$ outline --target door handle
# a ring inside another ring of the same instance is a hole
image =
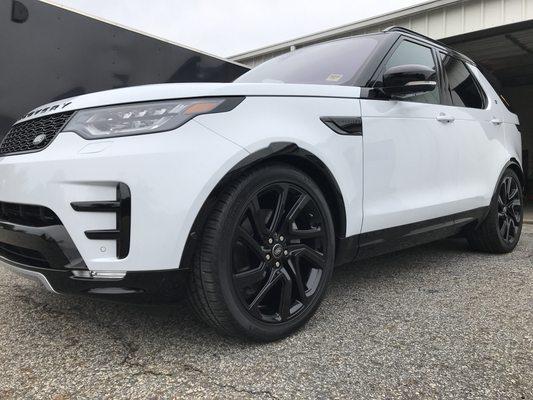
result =
[[[441,113],[436,118],[437,121],[444,123],[451,123],[455,121],[455,117]]]
[[[490,121],[493,125],[497,125],[498,126],[502,124],[503,122],[503,121],[497,118],[494,118]]]

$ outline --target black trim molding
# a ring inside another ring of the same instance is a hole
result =
[[[328,201],[335,205],[330,209],[335,216],[336,221],[336,232],[339,237],[344,237],[346,230],[346,209],[342,193],[335,177],[329,169],[317,156],[293,143],[287,142],[273,142],[267,147],[249,155],[235,166],[232,169],[220,183],[219,185],[223,185],[228,180],[232,179],[240,174],[246,169],[267,161],[276,161],[285,162],[298,167],[307,172],[320,183],[327,184],[321,187]],[[311,166],[312,171],[308,171]]]
[[[81,212],[112,212],[116,214],[116,229],[98,230],[91,230],[85,232],[86,237],[92,240],[112,240],[116,241],[117,249],[117,258],[123,259],[128,256],[130,248],[131,222],[131,193],[129,187],[123,183],[117,184],[117,199],[110,201],[97,201],[75,202],[71,203],[72,208],[76,211]]]
[[[348,264],[357,260],[368,258],[401,250],[453,236],[467,229],[476,227],[487,215],[489,207],[482,207],[476,209],[441,217],[409,224],[373,231],[341,239],[337,246],[336,265]]]

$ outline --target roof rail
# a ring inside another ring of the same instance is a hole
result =
[[[399,26],[392,26],[383,30],[383,32],[396,32],[405,33],[425,40],[437,45],[454,53],[458,55],[474,64],[476,63],[470,58],[461,53],[460,53],[441,42],[419,33],[413,30]]]

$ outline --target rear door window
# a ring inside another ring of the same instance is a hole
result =
[[[475,78],[467,67],[464,62],[450,55],[441,53],[443,68],[444,72],[447,76],[448,88],[454,106],[471,108],[484,109],[486,104],[485,97],[480,88]]]

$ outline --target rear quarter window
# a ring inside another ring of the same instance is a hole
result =
[[[441,53],[442,63],[445,74],[447,78],[449,92],[454,106],[471,108],[484,109],[486,106],[486,97],[482,90],[480,85],[475,78],[464,62],[450,55]]]

